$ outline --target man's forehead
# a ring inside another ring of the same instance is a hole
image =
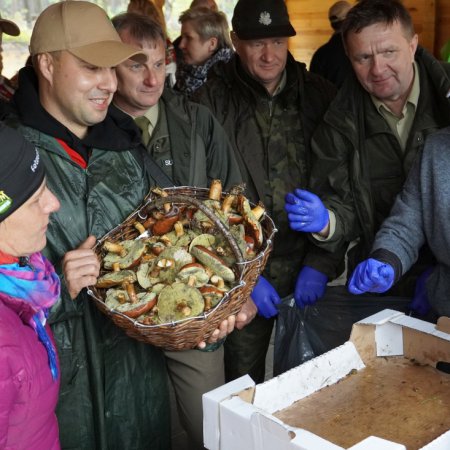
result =
[[[154,49],[162,47],[165,52],[166,43],[160,38],[155,39],[145,38],[147,37],[142,38],[138,38],[132,35],[128,29],[119,31],[119,34],[123,42],[127,44],[136,46],[142,49]]]
[[[284,41],[288,42],[288,37],[283,37],[279,36],[281,37],[264,37],[253,39],[244,40],[240,39],[240,42],[245,44],[249,44],[250,45],[256,43],[268,43]]]

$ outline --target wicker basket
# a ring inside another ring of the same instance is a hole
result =
[[[231,236],[227,238],[238,262],[235,267],[238,277],[237,285],[227,292],[219,303],[212,309],[199,316],[185,319],[168,324],[146,325],[118,311],[110,309],[104,302],[106,290],[90,286],[88,292],[95,302],[96,306],[130,337],[171,351],[175,351],[193,348],[197,346],[199,342],[206,340],[224,319],[239,312],[243,304],[249,297],[258,277],[262,273],[272,248],[273,237],[276,230],[272,219],[265,214],[261,221],[264,237],[264,241],[258,256],[249,261],[243,261],[239,248]],[[116,241],[135,239],[139,234],[134,225],[135,221],[144,222],[151,210],[169,201],[176,204],[193,204],[201,209],[215,224],[222,233],[225,228],[212,211],[203,205],[202,200],[208,198],[209,190],[205,188],[183,187],[164,189],[170,196],[163,198],[150,194],[145,200],[142,206],[128,217],[124,222],[105,235],[97,244],[95,251],[100,258],[103,254],[102,245],[105,240]]]

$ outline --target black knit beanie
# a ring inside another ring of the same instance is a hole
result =
[[[45,173],[43,164],[36,148],[23,137],[19,132],[0,123],[0,222],[2,221],[14,212],[34,194],[43,182]]]

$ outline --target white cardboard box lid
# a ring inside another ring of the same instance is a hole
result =
[[[262,384],[256,386],[251,378],[246,376],[218,388],[203,395],[205,432],[205,446],[211,450],[319,450],[337,450],[342,448],[323,439],[308,431],[287,426],[271,414],[280,410],[324,387],[335,383],[344,377],[352,370],[360,370],[365,366],[353,343],[349,341],[342,345]],[[354,326],[375,326],[375,337],[377,345],[377,352],[381,355],[392,355],[399,351],[402,344],[402,328],[406,327],[450,342],[450,334],[438,330],[435,325],[407,316],[395,310],[385,310],[358,322]],[[351,450],[403,450],[405,446],[370,436],[351,448]],[[450,450],[450,430],[425,446],[422,450]],[[237,397],[247,390],[253,397],[253,403]]]

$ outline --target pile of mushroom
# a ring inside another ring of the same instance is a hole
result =
[[[154,188],[154,193],[161,201],[155,201],[146,219],[133,224],[140,234],[136,239],[116,242],[107,241],[103,242],[102,273],[95,287],[105,290],[105,303],[112,310],[118,311],[145,324],[164,324],[199,316],[215,307],[237,282],[236,262],[254,259],[263,243],[263,233],[260,221],[264,214],[264,206],[258,205],[252,209],[240,186],[233,188],[229,194],[223,196],[220,180],[214,180],[209,191],[209,198],[202,203],[207,209],[196,203],[166,203],[167,191]]]

